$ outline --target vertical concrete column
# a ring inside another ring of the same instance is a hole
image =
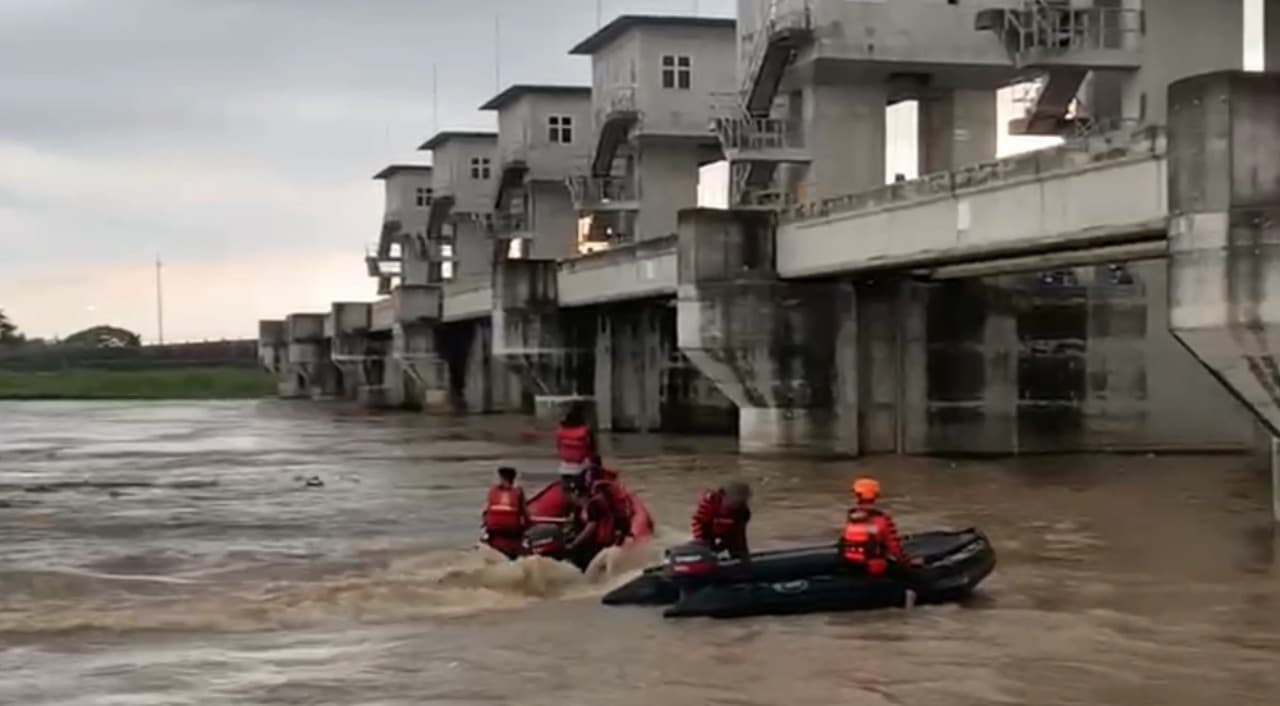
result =
[[[535,409],[554,409],[561,403],[559,398],[576,397],[578,380],[573,374],[578,352],[569,339],[558,304],[556,260],[506,260],[495,265],[493,277],[493,307],[490,318],[493,329],[493,352],[501,403],[506,409],[517,403],[521,382],[534,392]]]
[[[1175,82],[1169,88],[1169,195],[1171,216],[1169,239],[1169,314],[1171,330],[1193,354],[1255,414],[1273,436],[1280,436],[1280,259],[1280,109],[1280,73],[1250,73],[1231,71],[1197,76]],[[1273,477],[1280,473],[1272,453]],[[1272,492],[1280,497],[1280,484]]]
[[[631,309],[620,306],[618,311],[614,314],[612,323],[613,343],[613,362],[612,367],[614,403],[614,424],[616,429],[637,430],[640,426],[640,417],[638,406],[641,374],[638,370],[636,350],[635,315]]]
[[[866,282],[857,284],[857,312],[859,359],[858,364],[860,425],[859,434],[861,450],[870,453],[891,453],[897,451],[898,433],[898,403],[902,381],[900,375],[900,329],[896,308],[897,282],[877,283]]]
[[[472,413],[483,413],[491,411],[491,392],[489,384],[490,375],[492,326],[490,319],[480,319],[459,324],[471,328],[469,338],[470,344],[467,349],[463,369],[462,397],[465,409]]]
[[[1270,452],[1268,456],[1269,460],[1271,475],[1271,486],[1272,492],[1271,503],[1273,518],[1280,523],[1280,437],[1272,436],[1270,440]]]
[[[798,197],[800,201],[810,201],[869,190],[883,185],[885,181],[885,113],[887,94],[885,84],[818,84],[805,85],[802,94],[802,113],[806,146],[812,161]]]
[[[596,335],[594,357],[594,381],[593,386],[597,426],[603,430],[613,430],[613,359],[614,351],[612,322],[607,309],[602,308],[597,315]]]
[[[1265,70],[1269,72],[1280,72],[1280,0],[1264,0],[1264,54]]]
[[[388,378],[388,385],[398,385],[404,389],[398,392],[390,392],[393,402],[405,407],[442,411],[448,407],[449,399],[448,375],[443,357],[436,347],[436,326],[427,322],[397,324],[393,331],[392,351],[400,363],[400,371],[397,378]]]
[[[920,100],[918,104],[918,152],[919,174],[923,175],[952,170],[972,164],[995,159],[997,146],[997,104],[995,92],[986,90],[950,90]]]
[[[661,401],[661,376],[666,356],[661,333],[661,323],[662,305],[649,305],[645,307],[642,320],[641,341],[644,369],[644,381],[643,429],[650,431],[658,431],[662,426]]]
[[[930,286],[905,280],[900,285],[897,308],[900,343],[900,397],[898,401],[898,452],[906,454],[925,453],[929,450],[928,437],[928,337],[927,309]]]
[[[637,239],[649,239],[670,236],[677,231],[677,214],[681,209],[696,207],[699,172],[699,150],[689,148],[689,143],[683,140],[667,141],[652,139],[645,141],[637,156],[638,186],[640,207],[636,220]]]
[[[612,384],[612,421],[615,428],[649,431],[659,429],[662,423],[660,386],[664,346],[660,328],[661,309],[653,305],[646,304],[640,306],[618,307],[609,317],[611,363],[609,373]],[[597,369],[597,380],[604,372]]]
[[[1003,297],[994,294],[988,300],[989,309],[985,321],[982,340],[985,380],[982,399],[984,416],[982,450],[1017,453],[1020,449],[1018,438],[1018,356],[1019,346],[1017,314]]]

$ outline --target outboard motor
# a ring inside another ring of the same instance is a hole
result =
[[[560,525],[547,523],[548,524],[537,524],[526,531],[524,541],[529,554],[559,560],[563,559],[565,552],[565,544],[564,533]]]
[[[671,580],[683,594],[707,585],[719,572],[720,566],[718,557],[710,547],[702,543],[694,542],[677,546],[667,550],[666,571]]]

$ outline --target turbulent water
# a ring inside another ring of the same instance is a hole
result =
[[[726,439],[624,436],[613,439],[617,464],[664,524],[661,540],[677,542],[699,488],[718,479],[743,476],[758,489],[751,535],[757,548],[831,539],[839,524],[849,481],[860,469],[877,474],[904,529],[979,525],[993,537],[1001,563],[973,600],[963,606],[733,621],[664,621],[653,608],[603,608],[597,596],[651,559],[656,549],[611,557],[588,578],[548,560],[507,563],[475,547],[481,498],[499,463],[520,466],[531,489],[552,479],[549,446],[518,419],[367,415],[335,406],[276,403],[34,403],[0,404],[0,704],[343,704],[679,705],[684,704],[1275,704],[1280,696],[1280,580],[1264,476],[1247,457],[1065,457],[993,462],[880,458],[857,462],[793,462],[739,459]]]

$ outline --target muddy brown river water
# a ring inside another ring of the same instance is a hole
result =
[[[756,485],[754,548],[828,540],[838,530],[850,480],[861,471],[877,474],[903,529],[978,525],[990,534],[1000,555],[997,570],[966,605],[734,621],[664,621],[654,609],[601,607],[597,596],[651,559],[655,549],[623,555],[592,581],[549,561],[498,562],[475,548],[480,502],[497,464],[516,464],[532,490],[553,478],[552,452],[520,419],[366,415],[343,407],[275,402],[205,403],[0,403],[0,705],[422,704],[623,705],[742,704],[1068,704],[1280,704],[1280,577],[1264,473],[1246,457],[1075,456],[992,461],[885,458],[816,462],[740,458],[727,438],[615,436],[612,457],[663,525],[659,544],[679,542],[697,492],[710,482],[737,476]],[[306,488],[303,479],[322,477],[324,488]]]

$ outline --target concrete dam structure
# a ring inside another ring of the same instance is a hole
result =
[[[367,266],[380,298],[260,323],[260,355],[287,397],[351,398],[372,406],[488,412],[532,412],[572,398],[591,400],[602,429],[737,433],[742,450],[859,453],[1005,453],[1107,450],[1255,450],[1280,429],[1280,373],[1270,348],[1280,319],[1280,230],[1280,73],[1244,72],[1244,9],[1238,0],[739,0],[737,19],[621,15],[570,50],[592,62],[591,86],[512,85],[482,106],[497,113],[497,132],[443,131],[423,143],[431,165],[391,165],[375,176],[386,186],[386,212]],[[886,181],[886,107],[916,101],[920,178]],[[698,168],[722,160],[729,162],[729,209],[698,208]],[[1057,147],[996,159],[998,131],[1062,137]],[[1268,68],[1280,67],[1280,0],[1266,0],[1264,48]],[[997,125],[997,90],[1031,82],[1023,115]]]

